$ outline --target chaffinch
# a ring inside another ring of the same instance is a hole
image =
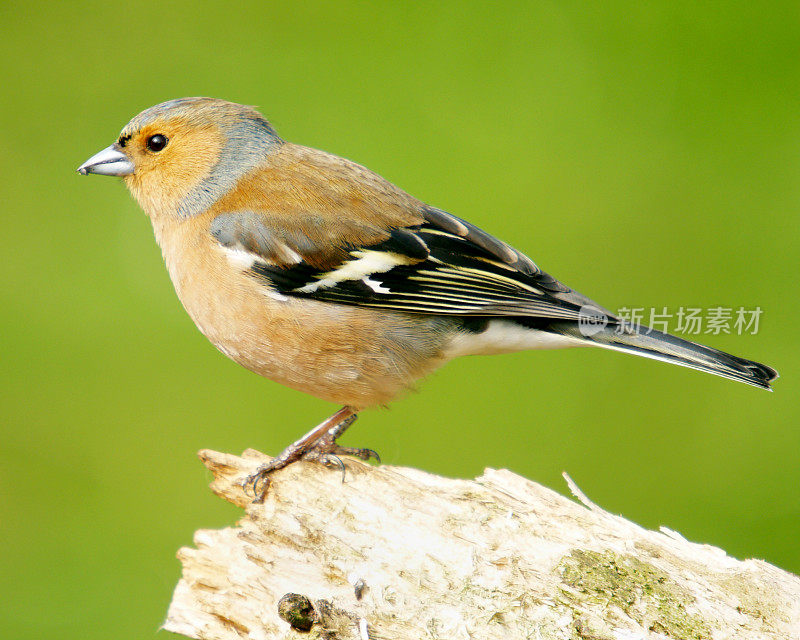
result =
[[[335,441],[362,409],[388,403],[422,377],[456,356],[584,345],[596,345],[690,367],[767,389],[777,374],[772,368],[654,330],[625,326],[621,319],[539,269],[529,258],[466,221],[420,201],[364,167],[337,156],[284,141],[255,108],[209,98],[185,98],[162,103],[140,113],[125,126],[116,142],[82,164],[78,172],[120,176],[150,219],[179,299],[198,327],[219,350],[249,370],[293,388],[344,406],[247,480],[254,493],[262,498],[272,472],[301,457],[330,463],[338,453],[370,457],[372,451],[339,447]]]

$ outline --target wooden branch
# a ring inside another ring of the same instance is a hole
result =
[[[192,548],[181,549],[178,555],[184,567],[164,627],[192,638],[207,640],[333,638],[338,640],[509,639],[633,640],[643,638],[699,639],[800,639],[800,578],[758,560],[737,561],[715,547],[692,543],[671,530],[649,531],[595,506],[574,488],[583,505],[504,470],[488,470],[476,480],[452,480],[405,468],[369,465],[348,459],[346,483],[337,471],[306,463],[294,464],[276,474],[264,504],[251,504],[238,483],[268,457],[249,449],[241,457],[209,451],[200,452],[201,459],[214,474],[213,492],[246,510],[236,528],[197,531]]]

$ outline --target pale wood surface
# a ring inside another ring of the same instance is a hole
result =
[[[692,543],[666,529],[651,532],[599,508],[572,487],[582,504],[505,470],[488,470],[476,480],[453,480],[406,468],[368,465],[348,459],[346,483],[337,471],[302,462],[278,472],[264,504],[251,504],[238,483],[268,457],[249,449],[241,457],[204,450],[199,456],[214,475],[213,492],[246,510],[236,527],[196,532],[193,547],[179,550],[184,575],[177,586],[164,628],[202,640],[335,638],[339,640],[504,639],[636,640],[640,638],[800,640],[800,578],[758,560],[739,561],[711,546]],[[308,597],[314,607],[310,632],[296,631],[278,615],[278,600],[290,592]],[[366,584],[359,600],[353,585]]]

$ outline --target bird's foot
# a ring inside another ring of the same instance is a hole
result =
[[[349,456],[358,458],[362,460],[367,461],[373,458],[380,464],[380,457],[377,452],[371,449],[340,446],[334,442],[327,441],[324,438],[317,443],[307,452],[300,459],[307,461],[317,462],[331,468],[337,468],[341,470],[343,483],[345,481],[346,473],[346,467],[340,456]]]
[[[335,441],[330,441],[326,439],[321,439],[301,458],[304,460],[315,461],[329,467],[336,467],[342,470],[342,482],[344,482],[346,468],[340,456],[349,456],[358,458],[362,460],[367,461],[373,458],[380,464],[380,456],[374,450],[366,448],[346,447],[338,445]]]
[[[345,465],[339,456],[352,456],[366,461],[373,457],[380,463],[380,458],[376,452],[370,449],[344,447],[337,444],[336,440],[355,420],[357,416],[349,408],[344,408],[316,427],[300,439],[286,448],[282,453],[257,469],[254,473],[244,479],[242,485],[245,492],[254,496],[253,503],[262,503],[269,487],[272,473],[300,460],[317,462],[329,467],[336,467],[342,470],[342,482],[345,477]]]

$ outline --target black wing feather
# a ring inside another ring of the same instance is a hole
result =
[[[410,227],[392,229],[388,238],[372,245],[348,247],[350,263],[366,256],[381,253],[398,257],[397,264],[359,277],[337,278],[344,263],[337,268],[322,271],[304,262],[293,264],[276,263],[270,260],[256,261],[250,269],[251,274],[285,296],[308,298],[335,303],[389,309],[413,313],[472,316],[514,316],[577,320],[584,304],[605,311],[585,297],[571,290],[541,270],[527,257],[474,226],[441,210],[427,207],[422,211],[426,222]]]

